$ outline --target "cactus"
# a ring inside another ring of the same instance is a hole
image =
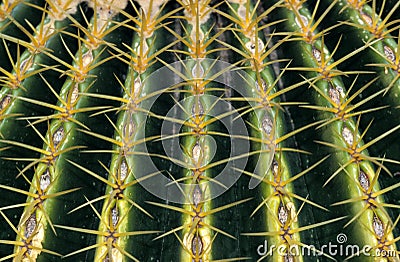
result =
[[[400,50],[398,1],[294,0],[176,0],[96,1],[68,0],[2,0],[0,9],[0,261],[332,261],[400,261],[399,248],[399,145],[398,99]]]

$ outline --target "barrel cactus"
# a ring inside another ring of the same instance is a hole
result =
[[[399,1],[303,0],[176,0],[114,0],[2,0],[0,8],[0,261],[332,261],[400,261],[398,249],[399,232],[400,94]]]

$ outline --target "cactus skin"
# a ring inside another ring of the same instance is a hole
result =
[[[317,261],[315,256],[284,253],[295,244],[319,255],[318,260],[399,261],[398,227],[400,202],[398,167],[399,111],[398,91],[399,37],[398,2],[389,0],[382,5],[377,1],[284,0],[280,1],[233,0],[219,1],[204,0],[96,1],[3,1],[0,10],[0,190],[0,261],[246,261]],[[231,174],[242,173],[234,185],[216,198],[209,198],[215,188],[204,186],[215,179],[225,164],[247,158],[248,162],[241,168],[233,166]],[[190,77],[160,93],[154,91],[157,85],[171,79],[152,79],[152,74],[174,62],[185,66]],[[387,257],[372,257],[361,254],[335,254],[321,247],[329,242],[337,244],[339,234],[346,234],[346,245],[371,246],[373,252],[385,250]],[[182,194],[183,204],[159,198],[145,188],[145,182],[156,184],[158,175],[166,176]],[[209,81],[208,69],[221,74],[240,69],[247,81],[241,93],[226,85]],[[233,139],[241,139],[251,145],[245,155],[231,157]],[[177,137],[182,157],[170,156],[162,143]],[[212,96],[230,105],[225,114],[211,115],[216,106]],[[234,137],[228,132],[238,127],[238,119],[244,122],[248,132],[242,137]],[[160,132],[161,126],[166,122],[180,125],[169,138]],[[284,252],[262,253],[264,241],[271,245],[284,245]],[[49,20],[55,28],[41,46],[40,38]],[[146,160],[151,159],[159,172],[147,173]],[[234,64],[223,69],[214,65],[212,59]],[[155,105],[149,111],[148,102],[158,95]],[[179,101],[179,108],[166,115]],[[223,127],[223,118],[231,124]],[[179,188],[178,183],[193,186]],[[261,183],[252,188],[255,180]]]

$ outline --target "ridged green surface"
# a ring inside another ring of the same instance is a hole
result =
[[[0,6],[0,190],[0,261],[333,261],[400,261],[398,252],[399,188],[399,67],[400,61],[398,5],[396,1],[295,0],[241,1],[182,0],[172,1],[3,1]]]

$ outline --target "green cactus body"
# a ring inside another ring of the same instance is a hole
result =
[[[213,118],[212,112],[213,102],[209,97],[213,92],[209,90],[209,86],[206,79],[207,69],[213,66],[200,59],[212,57],[208,53],[213,46],[212,39],[210,39],[215,33],[210,16],[211,9],[206,0],[196,6],[195,3],[184,6],[184,21],[190,46],[188,52],[189,59],[195,59],[188,64],[188,69],[193,76],[187,82],[185,98],[183,106],[185,111],[182,116],[183,120],[188,119],[184,127],[185,131],[188,135],[183,138],[183,147],[186,152],[184,152],[187,164],[185,168],[183,176],[186,184],[190,185],[183,192],[188,199],[183,207],[186,211],[182,218],[182,223],[184,227],[180,238],[183,245],[180,261],[210,261],[216,258],[212,248],[212,245],[215,235],[221,232],[226,235],[224,231],[213,228],[214,225],[212,215],[207,213],[211,212],[215,206],[207,197],[212,189],[205,184],[212,182],[213,173],[211,168],[207,168],[213,161],[210,149],[212,148],[210,142],[208,133],[212,130],[212,124],[207,123]],[[211,42],[211,46],[206,46]],[[185,115],[188,111],[190,115]]]
[[[285,255],[267,253],[259,259],[269,256],[276,261],[283,261],[292,257],[289,253],[289,246],[294,244],[301,243],[299,233],[294,233],[298,227],[294,200],[290,195],[293,191],[291,184],[286,184],[292,171],[286,160],[286,153],[282,150],[284,143],[278,138],[284,135],[286,125],[283,113],[279,108],[280,101],[275,96],[277,81],[273,75],[266,55],[275,48],[268,49],[260,33],[263,28],[259,28],[259,17],[254,13],[255,7],[248,1],[240,4],[233,3],[229,5],[230,14],[223,13],[228,19],[238,25],[235,41],[231,45],[239,44],[241,49],[236,51],[241,55],[246,63],[246,71],[251,77],[255,86],[251,86],[254,90],[249,90],[246,99],[252,101],[252,110],[249,116],[250,127],[255,151],[260,151],[255,168],[254,173],[248,173],[253,181],[260,181],[264,183],[260,186],[262,193],[258,192],[263,199],[253,211],[252,216],[261,208],[267,210],[263,213],[266,217],[262,219],[264,226],[256,225],[251,230],[258,229],[269,233],[244,233],[250,236],[269,236],[268,243],[277,246],[285,246]],[[293,229],[293,232],[283,233],[289,228]],[[296,257],[297,261],[302,261],[301,255]],[[295,88],[295,86],[287,89]]]
[[[74,65],[68,67],[71,71],[66,73],[69,77],[61,89],[61,96],[57,94],[57,89],[44,80],[59,101],[57,106],[46,104],[36,100],[22,97],[22,100],[54,109],[59,112],[49,118],[55,118],[51,122],[46,137],[41,137],[45,144],[45,150],[33,149],[43,154],[41,158],[33,161],[22,170],[21,174],[30,167],[39,163],[31,187],[30,193],[24,193],[30,196],[27,203],[31,202],[25,210],[19,223],[18,229],[21,230],[17,238],[17,243],[33,244],[27,248],[17,246],[15,250],[16,259],[36,259],[42,251],[53,255],[58,253],[46,252],[48,246],[52,250],[61,248],[58,241],[64,241],[60,238],[54,238],[56,233],[53,223],[64,223],[66,217],[58,216],[56,210],[68,208],[64,202],[53,201],[53,197],[58,197],[77,190],[74,186],[74,181],[70,180],[71,174],[66,167],[67,160],[80,158],[80,163],[90,158],[73,153],[72,150],[83,148],[77,144],[84,143],[89,147],[90,143],[85,143],[85,138],[78,132],[80,127],[88,128],[86,125],[98,130],[100,126],[90,126],[99,120],[89,119],[84,114],[94,108],[100,108],[86,97],[79,97],[79,92],[84,92],[92,89],[101,92],[100,83],[89,77],[91,72],[95,75],[104,74],[109,68],[105,66],[109,55],[104,56],[104,49],[101,45],[94,47],[80,46]],[[75,214],[75,218],[88,225],[92,223],[87,214],[79,215]],[[83,194],[88,197],[94,193],[94,188],[88,187]],[[105,31],[107,25],[102,22],[103,26],[93,29]],[[117,37],[105,39],[109,41],[122,41]],[[56,57],[51,57],[62,64],[69,64]],[[42,116],[37,122],[50,119]],[[66,203],[74,203],[74,197],[71,202],[65,199]],[[78,174],[75,181],[81,180]],[[89,179],[84,183],[92,183]],[[99,26],[94,21],[94,26]],[[45,230],[49,227],[53,230]],[[63,233],[64,237],[69,233]],[[9,141],[4,142],[14,144]],[[70,247],[75,246],[71,243]]]
[[[377,234],[373,227],[375,219],[388,226],[392,223],[384,207],[386,205],[380,196],[382,192],[376,179],[379,175],[380,169],[385,167],[375,158],[369,156],[366,150],[370,144],[363,144],[362,139],[364,134],[359,132],[359,122],[355,122],[351,117],[359,114],[350,112],[355,108],[346,108],[348,104],[354,97],[346,98],[347,94],[340,76],[343,72],[337,71],[335,66],[347,58],[346,56],[335,62],[331,61],[331,55],[319,39],[319,35],[311,21],[313,17],[307,11],[305,7],[300,5],[296,7],[289,5],[290,11],[282,11],[286,19],[287,30],[295,32],[303,42],[299,42],[297,52],[303,50],[309,53],[310,57],[297,56],[299,67],[290,68],[318,73],[314,75],[309,73],[310,84],[315,91],[313,95],[308,95],[307,100],[318,105],[306,107],[323,111],[316,116],[321,119],[328,119],[321,129],[321,144],[334,148],[333,154],[327,162],[333,173],[325,182],[324,186],[335,179],[339,186],[348,188],[346,193],[349,200],[341,201],[334,204],[351,204],[353,215],[345,227],[355,221],[360,224],[352,228],[359,239],[366,245],[370,245],[375,248],[379,248],[379,242],[382,236]],[[368,225],[369,229],[361,229],[363,223]],[[393,239],[391,233],[387,232],[387,239]],[[366,89],[370,84],[360,88],[357,92]],[[374,171],[373,164],[379,167],[379,171]],[[331,4],[324,12],[328,12],[332,8]],[[355,49],[350,55],[360,51]],[[396,131],[396,129],[390,129],[389,133]],[[315,18],[317,26],[320,21]],[[388,249],[393,249],[390,243]],[[363,182],[367,180],[368,186]],[[334,171],[335,165],[337,169]]]
[[[396,173],[398,163],[398,95],[399,47],[397,11],[400,2],[304,0],[266,1],[238,0],[214,1],[209,0],[65,1],[3,1],[0,11],[0,261],[197,261],[326,261],[347,259],[351,261],[398,261],[399,182]],[[337,244],[336,253],[325,247],[329,243]]]
[[[341,19],[346,21],[346,25],[345,29],[351,32],[343,36],[343,41],[350,41],[356,46],[362,46],[366,42],[373,42],[370,48],[364,51],[358,60],[354,58],[342,66],[346,70],[365,70],[374,72],[374,74],[368,75],[363,75],[360,80],[366,82],[376,76],[380,77],[363,93],[362,98],[374,95],[377,90],[383,90],[384,92],[379,99],[374,99],[361,107],[362,111],[372,107],[376,108],[383,107],[383,109],[376,112],[372,112],[361,119],[360,126],[365,129],[370,125],[371,121],[384,127],[388,130],[396,129],[397,123],[392,120],[398,118],[398,98],[399,94],[398,55],[399,46],[398,41],[393,35],[398,35],[398,2],[384,1],[385,2],[373,1],[367,4],[363,2],[356,5],[352,2],[340,1],[336,4],[334,11]],[[397,172],[397,165],[399,158],[398,136],[393,135],[383,137],[369,150],[372,154],[392,160],[385,164],[389,172],[392,174]],[[374,128],[369,128],[365,138],[366,141],[371,141],[383,134]],[[389,186],[398,182],[398,178],[392,178],[385,176],[381,178],[381,184]],[[393,204],[399,205],[397,190],[387,192],[387,198],[393,200]],[[339,51],[337,57],[350,50],[348,46],[344,45]],[[325,22],[329,25],[334,21],[328,18]],[[344,12],[339,12],[342,8]],[[356,100],[361,100],[360,97]]]
[[[151,196],[148,192],[139,186],[134,174],[140,171],[140,157],[136,156],[135,151],[138,145],[145,143],[149,138],[144,137],[143,128],[145,121],[144,112],[140,105],[146,98],[147,89],[143,83],[146,78],[154,69],[155,55],[162,50],[168,48],[155,41],[157,37],[162,37],[162,33],[158,29],[157,23],[161,22],[164,12],[159,12],[160,6],[151,5],[141,13],[138,6],[133,6],[140,16],[133,29],[135,32],[131,51],[131,55],[124,54],[123,61],[132,66],[129,70],[124,84],[119,80],[123,87],[124,93],[122,98],[108,95],[98,95],[92,92],[89,96],[121,101],[121,106],[111,110],[119,112],[116,125],[112,124],[115,130],[115,134],[113,139],[101,136],[104,140],[113,144],[113,150],[103,150],[102,153],[112,153],[111,163],[109,168],[102,164],[108,174],[108,180],[88,170],[85,171],[107,185],[105,195],[91,200],[79,207],[80,209],[99,200],[104,200],[102,212],[97,214],[101,221],[98,231],[92,231],[87,233],[97,234],[97,244],[88,248],[96,248],[95,261],[105,261],[109,260],[116,261],[130,260],[139,261],[136,256],[143,257],[143,253],[151,257],[151,252],[138,248],[136,238],[142,235],[153,234],[159,232],[154,230],[137,230],[141,227],[155,225],[154,217],[145,210],[142,206],[145,200],[149,201]],[[129,18],[134,19],[129,13],[121,12]],[[82,249],[70,254],[73,255],[86,250]],[[155,174],[143,175],[142,180]],[[123,53],[122,49],[116,49],[116,51]],[[151,239],[145,237],[145,241],[151,241]],[[139,227],[137,221],[142,221]],[[156,255],[160,252],[156,251]]]
[[[67,55],[67,49],[76,50],[77,46],[73,44],[70,37],[66,36],[63,43],[60,37],[61,31],[72,22],[67,18],[55,18],[55,12],[42,20],[43,24],[39,25],[35,34],[29,37],[32,41],[25,52],[17,58],[9,81],[6,81],[1,91],[3,99],[2,114],[3,119],[9,116],[23,116],[29,118],[34,118],[41,114],[49,114],[48,110],[44,110],[38,104],[47,103],[53,104],[55,101],[54,97],[48,95],[49,90],[45,83],[54,83],[51,87],[57,93],[60,89],[62,82],[57,82],[59,74],[49,69],[61,65],[49,58],[44,50],[59,50],[57,56],[61,57]],[[25,222],[32,211],[34,203],[38,204],[39,193],[33,189],[38,188],[41,174],[52,172],[54,176],[53,169],[46,169],[46,156],[51,155],[50,142],[46,142],[48,148],[40,149],[44,142],[44,137],[37,139],[35,132],[24,135],[14,131],[30,129],[25,122],[13,118],[8,121],[2,121],[0,128],[5,145],[11,143],[20,146],[29,143],[32,148],[25,146],[11,153],[3,151],[1,167],[11,176],[2,176],[0,184],[10,186],[7,188],[2,186],[10,200],[5,198],[3,209],[14,209],[10,214],[15,214],[9,221],[14,224]],[[15,163],[5,159],[5,157],[16,159],[20,158],[22,163],[17,170]],[[44,162],[38,166],[35,174],[26,171],[38,162]],[[20,211],[13,208],[28,206],[22,220]],[[38,153],[47,152],[44,156],[30,163],[30,159],[39,157]],[[42,131],[47,128],[41,124],[35,131]],[[33,178],[30,191],[27,182]],[[34,106],[26,101],[35,101],[38,105]],[[75,18],[82,23],[82,16],[79,15]],[[72,28],[67,29],[72,33],[77,32]],[[37,90],[36,86],[43,86],[41,90]],[[12,189],[16,188],[23,190],[19,192]],[[25,203],[27,195],[29,202]],[[49,141],[51,138],[47,137],[45,140]],[[41,216],[43,221],[47,219]],[[54,128],[51,132],[55,132]],[[29,164],[25,164],[27,160]]]
[[[182,92],[184,100],[178,113],[178,119],[183,122],[182,130],[184,135],[182,139],[182,160],[183,173],[180,179],[173,178],[174,180],[183,182],[185,187],[181,188],[183,196],[182,209],[171,206],[164,207],[181,212],[181,226],[166,233],[175,233],[181,246],[179,261],[209,261],[222,256],[212,247],[216,238],[234,237],[224,230],[214,226],[214,213],[231,207],[244,201],[240,201],[224,206],[215,206],[214,201],[209,198],[215,187],[213,179],[216,160],[213,159],[212,150],[215,145],[211,144],[212,140],[219,136],[217,129],[218,122],[214,113],[215,100],[213,99],[218,92],[216,87],[211,84],[213,67],[207,59],[212,57],[214,51],[214,35],[216,29],[212,27],[213,20],[210,16],[212,9],[209,5],[209,1],[200,1],[196,3],[181,3],[183,25],[186,38],[184,54],[189,60],[181,62],[187,73],[182,83],[184,87]],[[174,232],[180,230],[179,234]]]

